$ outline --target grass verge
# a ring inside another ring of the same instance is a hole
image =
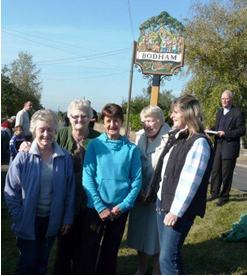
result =
[[[204,219],[197,218],[185,242],[183,250],[183,256],[185,267],[185,273],[190,275],[201,274],[223,274],[227,275],[236,274],[247,275],[247,242],[226,242],[221,239],[221,234],[229,230],[234,222],[238,221],[241,214],[247,213],[247,194],[239,191],[232,190],[229,203],[221,207],[216,207],[215,202],[209,202],[207,205],[207,211]],[[2,204],[1,213],[2,211],[1,228],[2,239],[1,248],[1,274],[6,275],[15,274],[15,269],[18,252],[15,243],[15,238],[10,229],[10,221],[6,207],[2,200]],[[136,251],[128,248],[125,246],[126,233],[125,233],[119,253],[118,264],[118,274],[134,274],[137,266]],[[51,274],[54,257],[54,249],[51,255],[48,272]],[[151,274],[151,267],[149,271]]]

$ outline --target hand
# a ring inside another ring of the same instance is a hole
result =
[[[31,146],[31,142],[25,141],[23,142],[22,142],[20,146],[18,151],[21,152],[29,152]]]
[[[108,220],[112,218],[112,216],[111,212],[109,208],[104,209],[101,213],[100,211],[99,215],[102,221]]]
[[[221,137],[225,136],[225,132],[223,131],[218,131],[217,134],[217,136]]]
[[[117,218],[118,217],[121,215],[121,211],[118,206],[116,206],[112,208],[111,213],[113,216]]]
[[[71,225],[69,224],[64,224],[61,228],[60,233],[61,231],[61,235],[65,235],[70,231],[71,227]]]
[[[175,215],[169,212],[170,213],[167,213],[164,219],[164,224],[167,226],[174,226],[178,219],[179,218]]]

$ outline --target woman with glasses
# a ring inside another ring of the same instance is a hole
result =
[[[138,252],[138,265],[136,274],[143,275],[147,274],[149,256],[153,257],[153,262],[152,274],[160,274],[159,269],[159,245],[158,232],[156,220],[155,201],[149,202],[145,202],[146,188],[152,176],[160,155],[163,150],[168,138],[168,134],[170,127],[164,121],[164,116],[162,110],[157,106],[150,106],[144,107],[140,114],[140,118],[144,128],[137,133],[136,138],[136,143],[141,152],[142,172],[142,188],[134,208],[130,212],[128,229],[127,244],[128,246],[137,250]]]
[[[83,244],[82,226],[84,222],[84,214],[86,206],[86,195],[81,183],[82,181],[82,166],[86,149],[90,140],[95,138],[101,134],[89,127],[89,124],[93,114],[89,101],[85,100],[74,100],[68,105],[67,115],[70,122],[70,126],[63,128],[58,132],[57,139],[58,144],[72,153],[76,183],[76,190],[75,194],[76,200],[76,204],[74,222],[70,232],[65,235],[61,232],[58,238],[54,269],[54,273],[58,275],[65,274],[81,274],[83,262],[81,259],[81,252]]]

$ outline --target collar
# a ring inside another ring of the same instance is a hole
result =
[[[183,137],[186,135],[187,135],[188,131],[187,132],[188,128],[187,126],[183,129],[176,129],[175,136],[176,139]]]
[[[62,149],[57,143],[57,142],[54,141],[52,145],[53,147],[53,158],[60,157],[58,156],[63,156],[65,155]],[[40,156],[40,155],[36,139],[32,142],[29,152],[29,153]]]
[[[231,107],[229,108],[223,108],[223,114],[225,115],[230,111]]]

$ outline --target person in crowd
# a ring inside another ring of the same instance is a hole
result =
[[[91,119],[90,120],[89,124],[89,128],[92,128],[93,130],[95,123],[96,121],[97,123],[98,119],[98,115],[96,110],[92,108],[93,115]],[[91,106],[91,101],[88,100],[88,101]]]
[[[95,124],[96,121],[97,123],[98,119],[98,115],[96,110],[92,109],[93,113],[93,115],[90,121],[89,126],[89,127],[93,129]]]
[[[1,122],[1,160],[2,164],[8,164],[10,159],[9,144],[9,142],[11,138],[11,123],[10,123],[8,118],[4,118]]]
[[[110,103],[103,108],[101,115],[106,132],[93,140],[89,143],[86,153],[83,168],[83,184],[88,198],[86,216],[83,233],[84,237],[84,248],[86,249],[83,255],[85,269],[84,274],[116,274],[117,255],[124,231],[129,209],[132,208],[140,190],[141,186],[141,162],[139,149],[124,136],[120,135],[120,130],[123,123],[123,110],[118,104]]]
[[[86,204],[86,196],[81,183],[82,179],[82,167],[85,151],[90,140],[100,135],[100,133],[88,127],[92,116],[92,110],[88,100],[74,100],[69,104],[67,113],[70,123],[68,127],[63,128],[58,132],[57,139],[58,144],[69,151],[73,155],[75,177],[76,181],[76,206],[74,222],[70,232],[65,235],[59,235],[58,238],[54,269],[54,273],[58,275],[78,274],[82,274],[81,272],[83,261],[80,257],[81,246],[83,246],[82,227],[84,220],[84,215]]]
[[[240,148],[240,137],[245,135],[246,130],[244,113],[238,108],[233,106],[233,93],[229,90],[225,90],[221,96],[221,100],[222,108],[217,112],[216,117],[216,123],[213,129],[217,131],[215,138],[215,154],[212,172],[211,177],[211,187],[210,191],[211,195],[208,199],[209,201],[214,200],[218,198],[217,206],[222,206],[229,201],[229,195],[231,188],[233,176],[234,169],[236,164],[237,157],[239,156]]]
[[[64,127],[66,127],[70,126],[70,121],[67,115],[67,112],[64,116]]]
[[[204,133],[204,128],[199,103],[192,95],[186,95],[176,99],[172,105],[171,119],[173,120],[173,131],[169,133],[169,138],[163,152],[161,154],[153,177],[149,184],[157,193],[157,219],[159,235],[160,249],[160,254],[159,258],[161,274],[168,275],[184,274],[181,254],[181,250],[185,239],[192,225],[196,216],[204,217],[206,205],[206,197],[209,177],[213,159],[212,148],[210,141]],[[150,197],[153,192],[150,188]]]
[[[55,136],[57,129],[57,119],[55,113],[50,110],[44,109],[36,112],[32,115],[30,128],[34,139],[31,145],[29,152],[19,152],[11,164],[8,171],[4,190],[6,203],[13,221],[12,229],[17,238],[17,246],[20,252],[17,270],[17,274],[45,274],[49,258],[49,254],[56,236],[59,231],[65,235],[70,229],[73,222],[74,212],[74,205],[75,185],[73,167],[73,162],[70,154],[59,146],[55,141]]]
[[[11,138],[9,144],[10,157],[10,161],[12,162],[16,156],[19,150],[19,148],[22,142],[25,141],[25,136],[24,138],[23,130],[22,126],[16,126],[14,129],[14,134]]]
[[[11,125],[9,121],[9,119],[3,119],[1,123],[1,130],[3,130],[7,131],[8,134],[11,138]]]
[[[24,105],[23,109],[18,112],[16,116],[15,126],[17,126],[21,125],[23,128],[25,138],[27,141],[31,141],[32,137],[32,135],[29,128],[30,128],[30,121],[29,112],[31,111],[32,107],[32,103],[31,101],[27,101]]]
[[[14,116],[9,117],[11,118],[4,119],[2,120],[1,125],[1,130],[5,130],[11,139],[11,137],[13,132],[14,122],[15,124],[15,119],[16,117]]]
[[[156,275],[160,274],[159,267],[159,242],[157,225],[156,220],[156,208],[155,201],[151,202],[145,202],[146,187],[151,179],[161,153],[165,147],[170,129],[169,125],[164,120],[164,116],[162,110],[157,106],[150,106],[144,107],[140,114],[140,118],[144,128],[136,134],[136,143],[141,152],[142,174],[142,188],[134,208],[130,212],[128,228],[127,243],[128,246],[137,250],[138,252],[138,266],[136,275],[144,275],[147,273],[148,265],[148,257],[149,255],[153,256],[153,269],[152,274]]]

